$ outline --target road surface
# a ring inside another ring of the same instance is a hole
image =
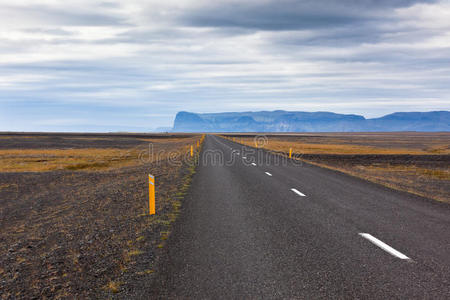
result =
[[[394,190],[337,172],[306,164],[275,162],[273,156],[262,150],[251,153],[251,149],[216,136],[208,135],[205,140],[199,167],[179,218],[168,241],[166,254],[161,258],[156,279],[149,287],[147,296],[158,298],[227,299],[260,298],[269,299],[292,298],[308,299],[329,298],[394,299],[399,298],[450,299],[450,206]],[[224,156],[223,164],[217,157],[221,151]]]

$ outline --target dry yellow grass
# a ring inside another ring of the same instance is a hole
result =
[[[163,138],[165,139],[157,138],[141,138],[138,140],[154,143],[163,143],[170,142],[168,143],[179,142],[183,140],[179,138]]]
[[[71,149],[0,149],[0,172],[40,172],[65,169],[70,170],[101,170],[136,165],[144,162],[148,163],[156,160],[167,159],[171,151],[175,149],[181,154],[187,152],[191,144],[194,145],[199,138],[170,138],[166,139],[147,139],[146,141],[151,142],[154,149],[150,150],[147,145],[128,149],[110,148],[93,148]],[[151,150],[154,155],[149,155]]]
[[[279,138],[268,138],[266,144],[259,146],[263,148],[277,151],[288,152],[291,147],[294,153],[307,154],[406,154],[417,155],[440,154],[450,154],[450,146],[447,144],[434,145],[425,149],[413,149],[400,147],[401,144],[390,147],[376,146],[368,146],[357,144],[341,143],[335,140],[328,140],[323,143],[307,143],[299,141],[293,141],[283,140]],[[255,143],[253,138],[239,138],[237,141],[249,146],[255,147]]]
[[[388,172],[394,174],[398,174],[394,177],[401,177],[400,174],[405,174],[417,176],[424,176],[436,179],[443,180],[450,180],[450,170],[432,169],[419,167],[412,165],[397,165],[395,166],[391,165],[375,166],[357,166],[358,169],[366,172],[370,172],[374,173],[376,172],[383,173]]]
[[[134,256],[143,254],[144,252],[140,250],[132,250],[127,254],[130,256]]]
[[[106,286],[105,289],[108,290],[113,293],[118,293],[120,288],[121,283],[119,282],[110,281]]]
[[[102,169],[110,167],[116,167],[130,165],[137,159],[138,155],[137,151],[133,151],[111,148],[107,149],[88,148],[84,149],[14,149],[0,150],[0,172],[18,172],[27,171],[38,172],[62,169],[78,170],[85,169]]]

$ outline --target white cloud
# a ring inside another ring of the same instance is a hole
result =
[[[400,8],[396,10],[396,14],[406,26],[416,28],[425,29],[450,29],[450,1],[443,1],[433,4],[426,4],[422,3],[416,4],[412,6],[404,8]]]

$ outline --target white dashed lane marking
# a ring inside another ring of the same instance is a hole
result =
[[[404,260],[409,260],[410,258],[393,248],[381,241],[371,235],[367,233],[359,233],[359,235],[363,237],[392,255]]]
[[[297,190],[298,189],[292,188],[291,191],[292,191],[298,195],[303,197],[307,196],[306,195]]]

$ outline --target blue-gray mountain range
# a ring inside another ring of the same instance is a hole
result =
[[[177,113],[172,131],[177,132],[358,132],[381,131],[450,131],[450,111],[415,112],[397,112],[378,118],[367,119],[363,116],[350,114],[340,114],[329,112],[309,112],[287,111],[276,110],[276,111],[244,112],[208,113],[202,114],[182,111]]]

